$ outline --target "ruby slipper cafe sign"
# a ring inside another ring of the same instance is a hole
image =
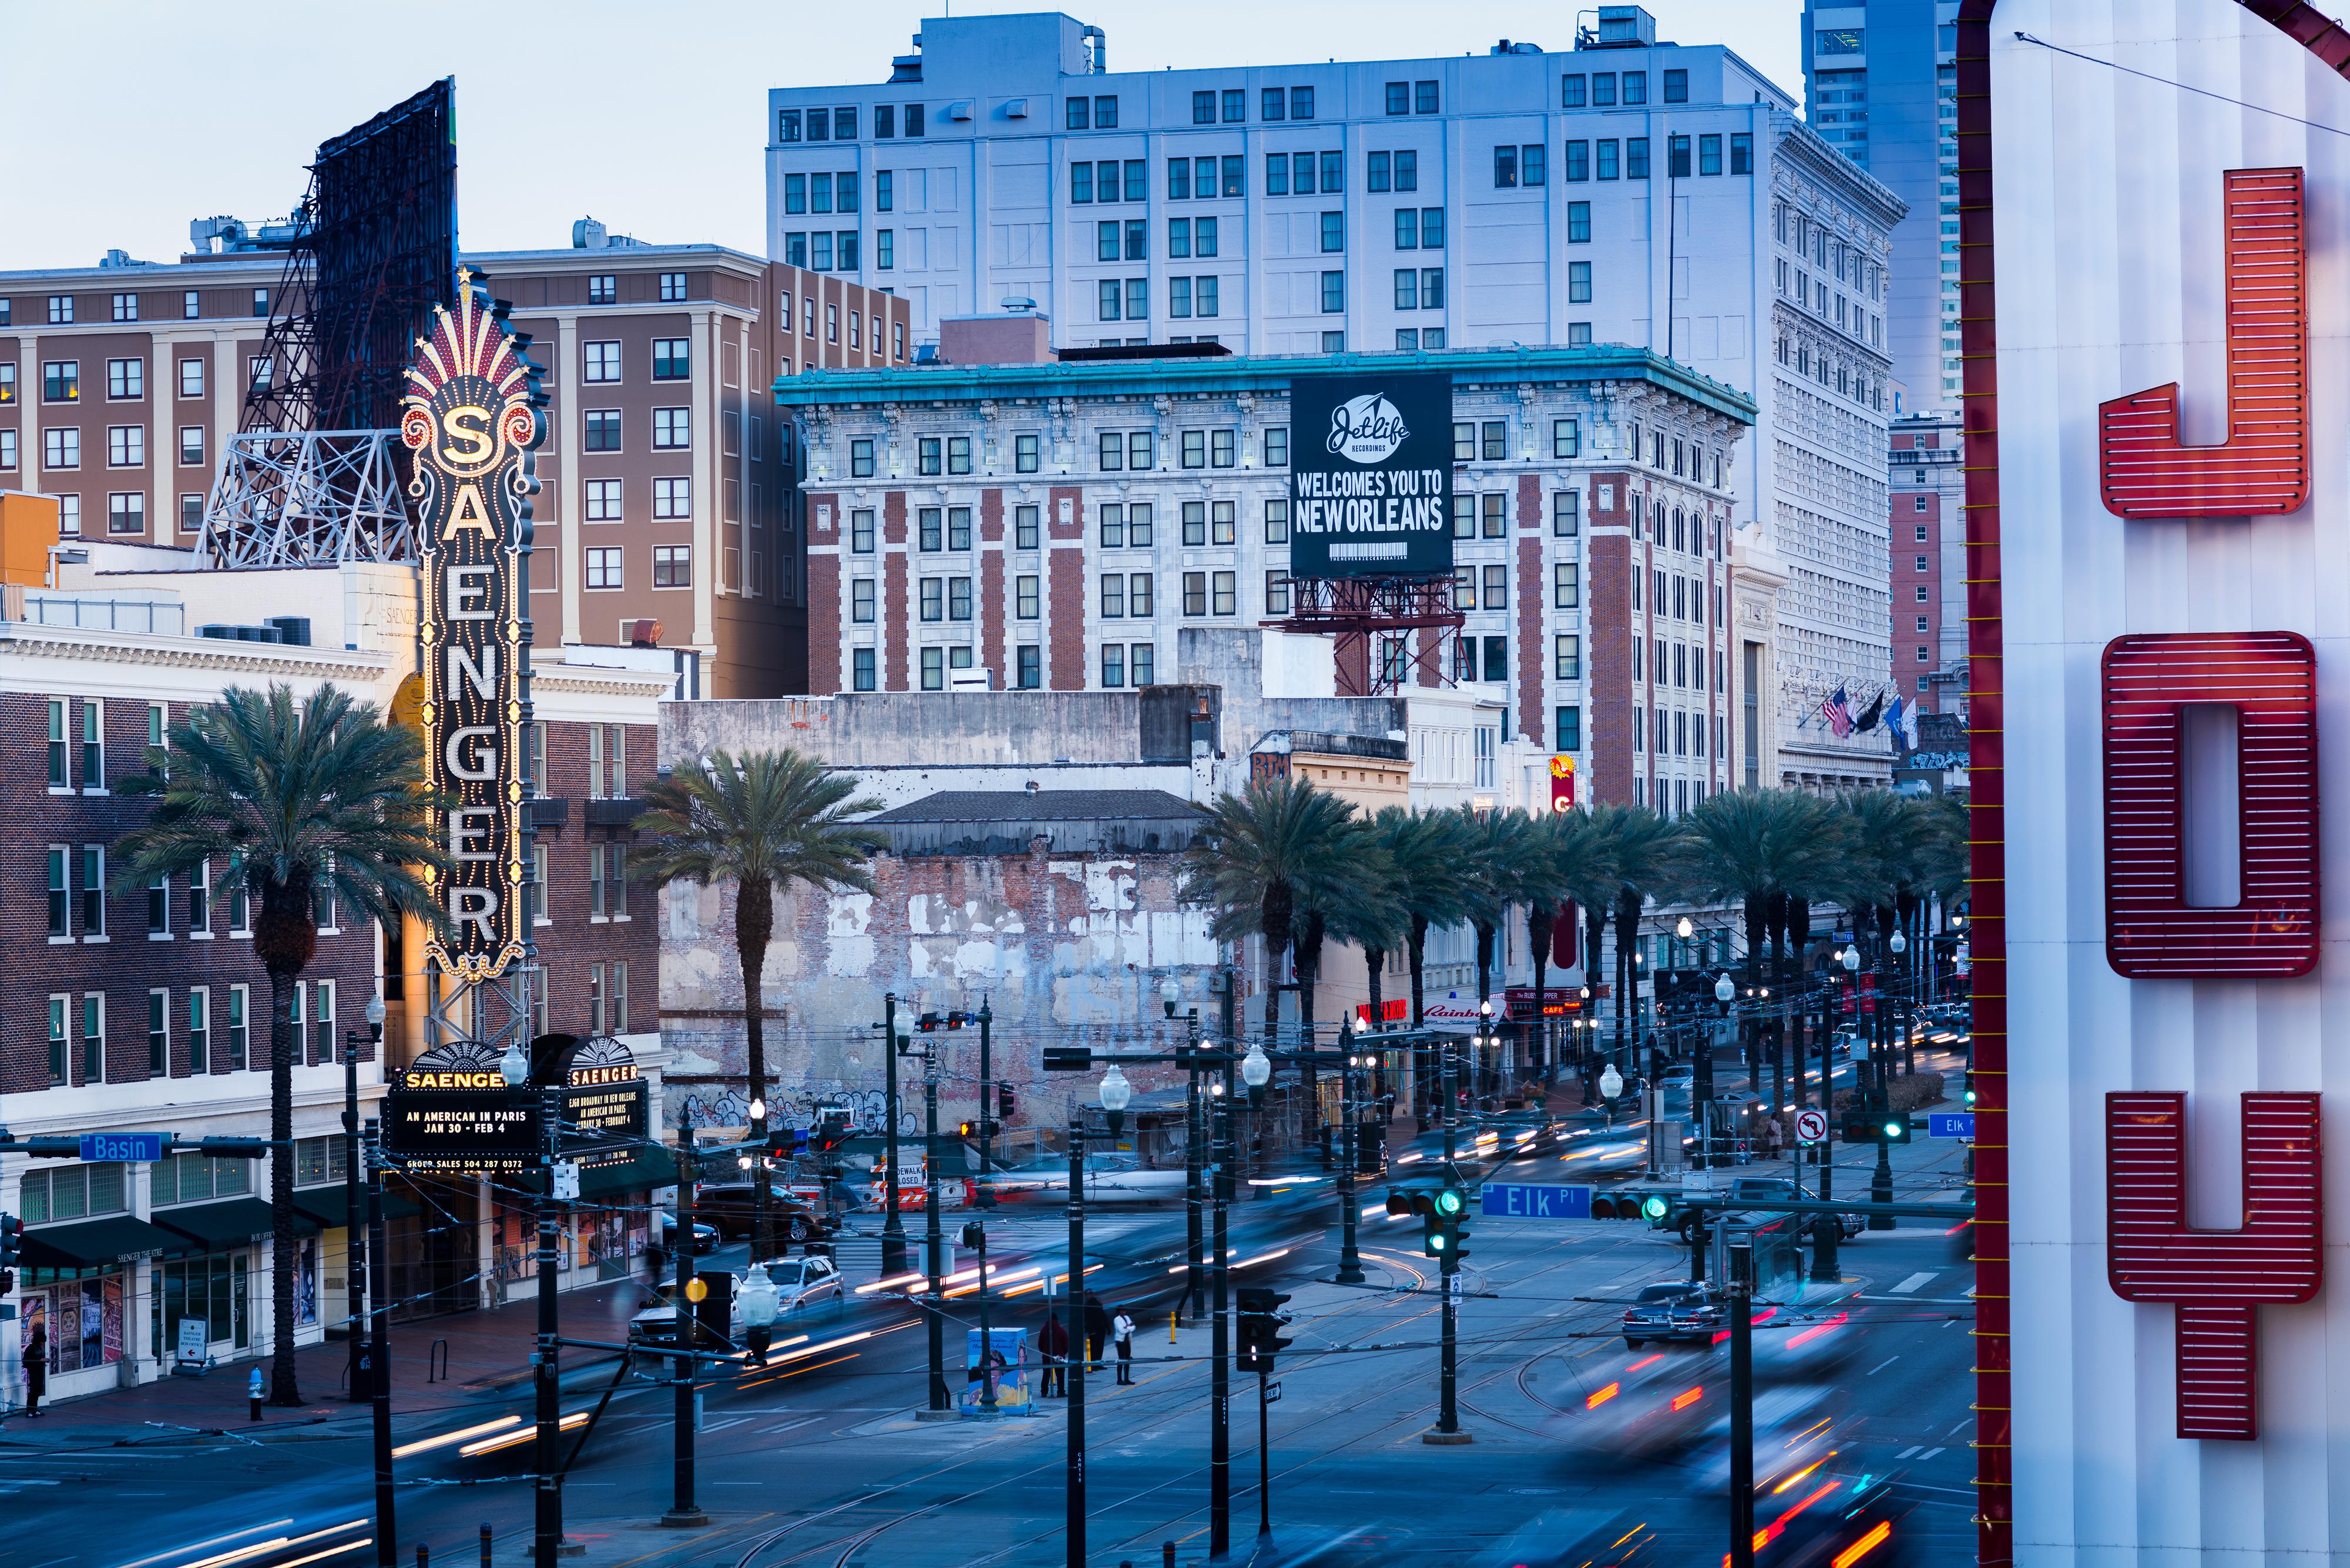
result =
[[[424,605],[420,630],[427,692],[421,711],[434,783],[445,799],[441,821],[448,867],[427,872],[448,919],[446,932],[427,939],[426,952],[450,971],[473,983],[500,977],[526,952],[524,888],[528,852],[523,736],[530,721],[528,599],[536,451],[547,435],[538,370],[522,354],[527,341],[508,331],[503,315],[461,270],[457,306],[440,309],[408,372],[400,429],[413,462],[409,493],[421,524]]]

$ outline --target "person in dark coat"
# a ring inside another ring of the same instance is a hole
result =
[[[45,1322],[35,1324],[24,1348],[28,1418],[38,1417],[37,1407],[46,1390],[47,1362],[48,1355],[48,1341]]]
[[[1109,1314],[1093,1292],[1087,1291],[1083,1298],[1083,1314],[1086,1341],[1085,1357],[1088,1372],[1099,1370],[1107,1351],[1111,1326]]]
[[[1053,1397],[1066,1395],[1066,1359],[1068,1349],[1068,1336],[1060,1314],[1049,1312],[1039,1337],[1039,1345],[1044,1366],[1043,1386],[1040,1397]]]

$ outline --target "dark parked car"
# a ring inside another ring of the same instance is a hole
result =
[[[748,1237],[752,1228],[754,1188],[750,1181],[709,1184],[697,1189],[695,1203],[696,1217],[715,1226],[723,1237]],[[771,1183],[766,1208],[772,1233],[778,1239],[799,1242],[831,1237],[838,1227],[837,1220]]]
[[[1726,1307],[1722,1299],[1705,1286],[1684,1282],[1654,1284],[1642,1289],[1624,1315],[1623,1333],[1627,1348],[1639,1349],[1646,1341],[1683,1341],[1711,1345],[1714,1334],[1727,1324]]]

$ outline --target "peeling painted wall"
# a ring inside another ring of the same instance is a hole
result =
[[[813,1096],[879,1090],[885,1073],[879,1031],[886,992],[898,995],[901,1012],[993,1009],[993,1077],[1013,1082],[1018,1104],[1013,1125],[1063,1123],[1071,1091],[1091,1092],[1092,1078],[1043,1076],[1040,1054],[1045,1044],[1091,1044],[1098,1049],[1168,1049],[1178,1027],[1165,1020],[1159,988],[1172,974],[1189,1007],[1214,1015],[1206,981],[1219,956],[1203,911],[1177,904],[1180,867],[1176,856],[1072,857],[1046,855],[1010,857],[879,857],[870,863],[875,893],[794,891],[781,904],[763,981],[769,1070],[779,1105],[796,1106]],[[681,883],[664,893],[662,997],[663,1040],[677,1055],[670,1075],[745,1078],[740,968],[734,947],[732,886],[702,890]],[[976,1032],[933,1035],[942,1043],[941,1124],[978,1112]],[[902,1127],[914,1131],[921,1113],[920,1063],[901,1064]],[[1139,1089],[1179,1080],[1159,1068],[1133,1075]]]

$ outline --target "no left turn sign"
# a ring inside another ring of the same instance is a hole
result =
[[[1799,1141],[1808,1144],[1818,1143],[1825,1137],[1827,1131],[1827,1118],[1824,1111],[1807,1108],[1798,1112],[1795,1118],[1795,1131]]]

